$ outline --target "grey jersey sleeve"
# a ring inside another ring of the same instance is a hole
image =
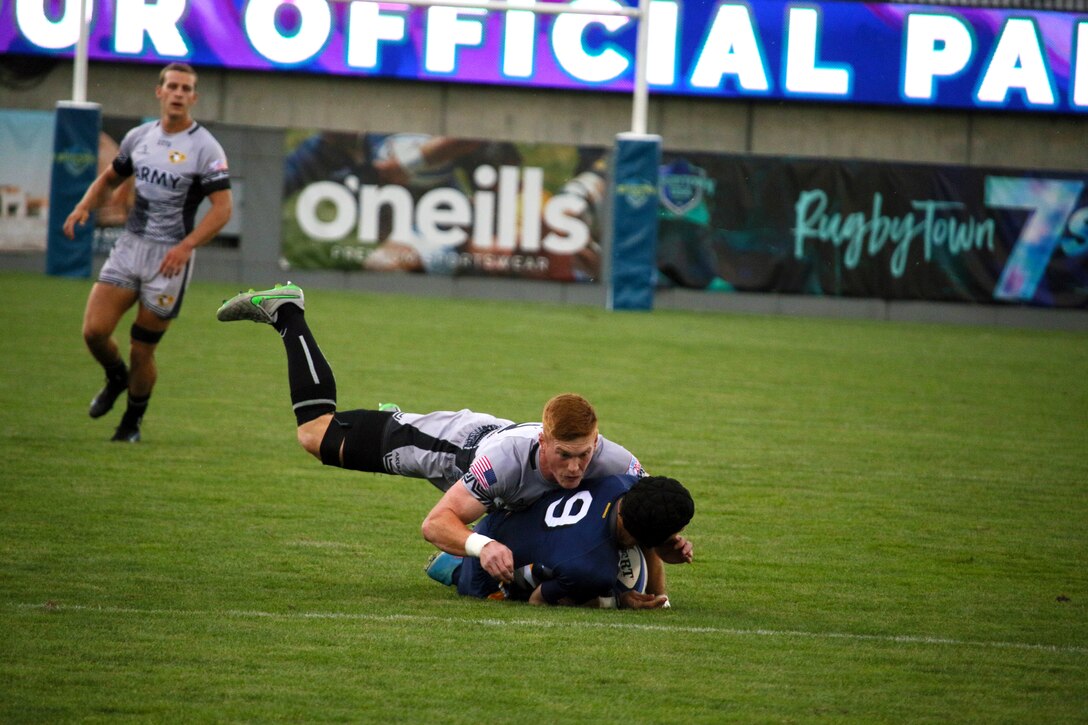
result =
[[[637,458],[628,450],[620,445],[600,436],[597,450],[586,472],[586,478],[596,478],[614,475],[631,475],[641,477],[648,475]]]
[[[535,443],[527,439],[519,438],[500,438],[481,445],[472,463],[462,479],[468,491],[490,511],[504,506],[505,502],[513,498],[522,487],[523,474],[527,463],[535,453]]]
[[[202,129],[206,139],[200,150],[200,161],[197,168],[200,184],[205,194],[231,188],[230,178],[226,155],[222,147],[218,142],[206,129]]]
[[[143,131],[143,126],[138,126],[129,130],[122,139],[119,147],[118,154],[112,163],[113,168],[116,173],[123,178],[127,178],[133,175],[134,169],[132,158],[132,154],[136,139]]]

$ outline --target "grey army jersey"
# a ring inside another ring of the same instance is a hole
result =
[[[483,438],[478,445],[472,463],[461,480],[471,494],[491,511],[499,509],[518,510],[526,508],[546,493],[558,489],[559,484],[545,480],[538,469],[539,437],[543,428],[541,423],[526,423],[501,429]],[[646,475],[636,457],[629,450],[598,435],[597,446],[583,478],[595,478],[623,474],[641,476]]]
[[[175,134],[164,133],[160,121],[152,121],[133,128],[122,140],[113,168],[121,177],[135,177],[136,202],[127,220],[126,230],[149,242],[171,245],[176,244],[193,229],[197,209],[202,200],[212,192],[231,188],[226,156],[221,146],[206,128],[195,122],[188,128]]]

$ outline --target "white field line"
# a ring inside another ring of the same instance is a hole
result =
[[[693,634],[715,634],[724,636],[785,638],[926,645],[1036,651],[1073,654],[1088,654],[1088,647],[1071,645],[1054,645],[1014,642],[969,640],[917,635],[874,635],[845,633],[693,626],[628,622],[559,622],[542,619],[459,619],[426,615],[345,613],[339,612],[272,612],[237,610],[218,611],[132,608],[127,607],[47,604],[11,604],[16,609],[52,612],[76,611],[115,615],[211,617],[282,620],[327,620],[434,623],[504,627],[510,626],[603,629]]]

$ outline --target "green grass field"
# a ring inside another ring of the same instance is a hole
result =
[[[0,721],[557,723],[882,722],[1070,723],[1088,721],[1088,335],[1041,331],[670,312],[615,314],[588,308],[309,291],[307,317],[337,374],[342,409],[395,401],[408,411],[468,407],[520,420],[536,420],[547,396],[574,389],[596,402],[604,434],[635,451],[649,470],[684,480],[696,498],[694,565],[669,569],[672,610],[651,612],[550,609],[463,599],[422,574],[429,551],[418,525],[439,494],[425,482],[323,468],[296,445],[281,342],[268,326],[214,321],[215,308],[235,289],[197,282],[159,352],[160,378],[139,445],[107,443],[120,411],[93,422],[85,411],[102,378],[79,337],[88,282],[0,273],[4,375],[0,379]]]

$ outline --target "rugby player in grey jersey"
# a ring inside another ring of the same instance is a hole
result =
[[[334,375],[305,320],[303,289],[290,283],[272,289],[242,293],[224,302],[216,314],[220,321],[249,320],[271,324],[281,334],[287,354],[290,392],[296,418],[298,440],[304,449],[327,465],[356,470],[425,478],[445,493],[423,521],[423,536],[448,554],[478,557],[483,568],[499,581],[511,581],[514,573],[513,555],[508,546],[471,531],[467,526],[490,511],[525,509],[548,491],[577,488],[584,478],[617,475],[645,476],[639,461],[628,450],[600,435],[595,409],[582,396],[564,393],[547,402],[540,423],[519,423],[468,410],[416,414],[392,410],[338,411]],[[675,542],[677,561],[685,557],[684,542]]]
[[[131,129],[122,140],[117,157],[94,181],[64,223],[64,233],[74,239],[75,226],[87,223],[91,212],[107,203],[112,190],[129,178],[134,178],[136,199],[122,232],[89,295],[83,320],[83,336],[88,349],[106,371],[106,384],[90,403],[89,414],[95,419],[109,412],[122,392],[128,391],[128,406],[111,440],[130,442],[140,441],[140,425],[157,378],[154,350],[173,319],[177,317],[191,275],[194,249],[210,242],[231,218],[232,200],[227,160],[223,149],[209,131],[194,120],[190,112],[197,100],[197,75],[190,65],[172,62],[161,71],[155,93],[160,105],[160,118]],[[126,367],[113,333],[126,311],[138,303],[138,312],[131,328],[130,369]],[[196,210],[206,196],[211,203],[211,209],[197,222]]]

